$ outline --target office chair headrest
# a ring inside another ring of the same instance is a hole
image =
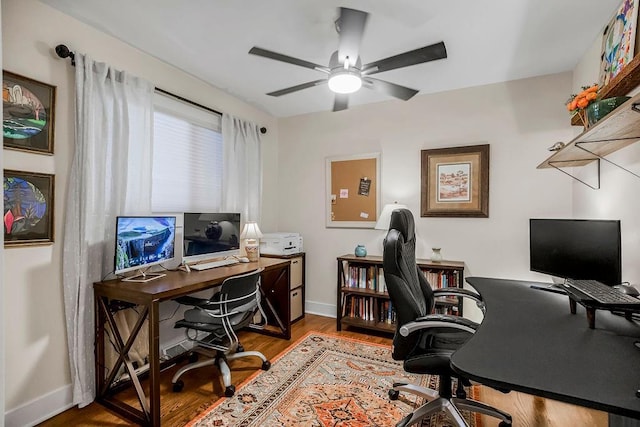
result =
[[[411,211],[407,209],[401,208],[402,209],[397,209],[392,212],[389,230],[394,229],[399,231],[403,235],[405,243],[413,240],[415,236],[415,232],[414,219]]]

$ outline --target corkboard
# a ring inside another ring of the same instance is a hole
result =
[[[374,228],[379,212],[380,189],[379,180],[380,160],[379,153],[368,154],[327,158],[327,227],[370,228]]]

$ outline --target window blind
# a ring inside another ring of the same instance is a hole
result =
[[[186,104],[163,95],[156,94],[154,104],[153,159],[152,186],[152,208],[154,212],[195,212],[218,211],[221,205],[223,154],[220,116]]]

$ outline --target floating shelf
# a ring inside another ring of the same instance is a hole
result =
[[[559,150],[555,152],[538,166],[537,169],[555,168],[588,186],[594,189],[599,189],[599,161],[603,160],[624,170],[640,178],[640,176],[605,158],[608,155],[640,140],[640,95],[636,95],[583,132]],[[585,165],[598,161],[598,186],[593,186],[575,177],[561,168],[586,166]]]
[[[640,55],[636,55],[610,82],[599,91],[599,97],[602,99],[620,96],[625,96],[635,88],[640,85]],[[582,125],[581,121],[577,115],[571,117],[571,125]]]

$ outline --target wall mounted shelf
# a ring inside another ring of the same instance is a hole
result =
[[[603,160],[630,173],[640,179],[639,175],[605,158],[604,157],[640,140],[640,95],[636,95],[583,132],[559,150],[555,152],[538,166],[537,169],[555,168],[584,184],[597,190],[600,186],[600,161]],[[593,162],[597,162],[597,185],[593,186],[578,178],[562,168],[584,166]]]
[[[610,82],[599,91],[599,97],[602,99],[620,96],[625,96],[638,86],[640,85],[640,55],[636,55]],[[583,125],[577,115],[571,117],[571,125]]]

